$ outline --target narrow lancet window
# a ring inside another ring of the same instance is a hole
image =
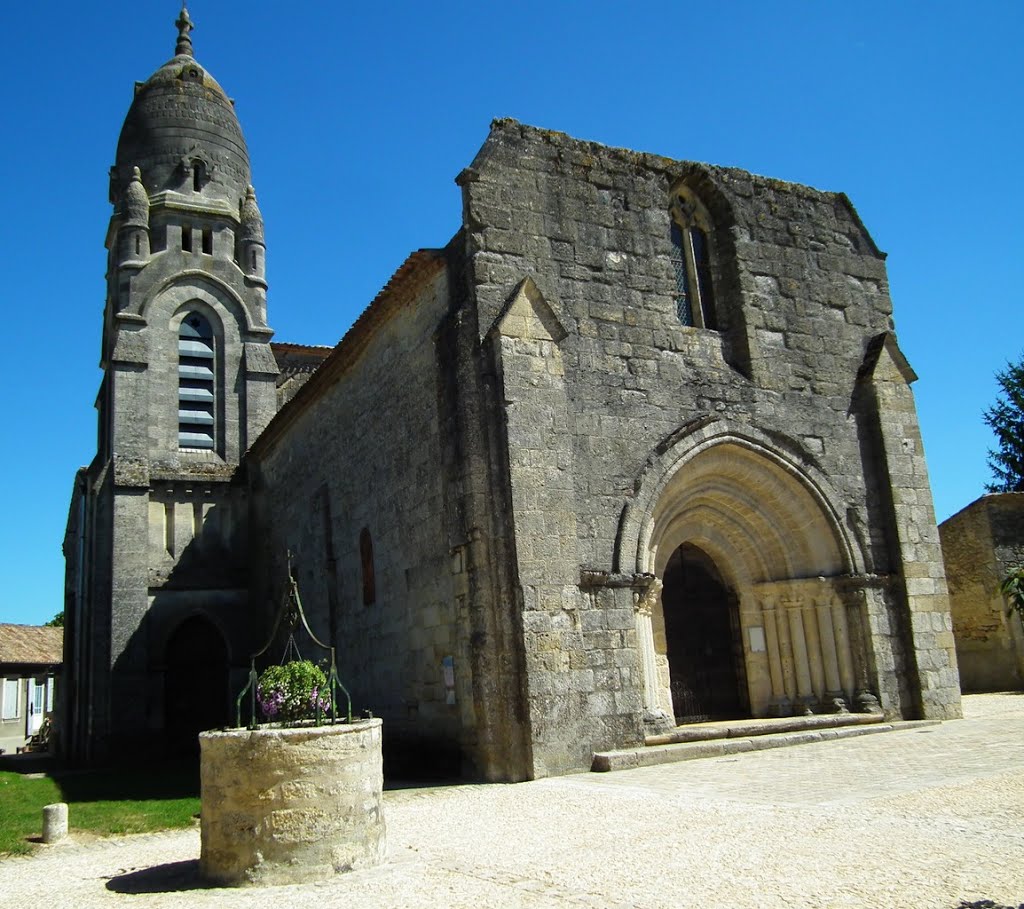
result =
[[[672,253],[672,261],[676,285],[676,293],[675,297],[677,316],[682,324],[688,326],[694,325],[685,246],[685,239],[682,228],[673,220],[671,227]]]
[[[671,206],[671,255],[676,287],[675,297],[677,316],[683,325],[716,330],[718,325],[713,289],[709,235],[709,218],[702,204],[685,188],[678,193]]]
[[[216,386],[215,381],[215,343],[209,321],[199,313],[191,312],[183,320],[179,331],[178,386],[178,435],[179,449],[213,449],[215,445]]]

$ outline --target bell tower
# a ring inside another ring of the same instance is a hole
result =
[[[77,565],[69,568],[69,597],[73,599],[69,629],[74,665],[69,694],[69,750],[81,758],[101,757],[118,743],[147,741],[175,745],[195,737],[188,718],[197,714],[168,679],[189,677],[189,668],[171,664],[186,658],[190,648],[178,646],[181,629],[222,643],[227,663],[204,677],[217,679],[208,695],[226,720],[232,661],[247,656],[246,500],[244,486],[236,477],[243,454],[275,414],[277,366],[269,342],[264,228],[252,183],[248,151],[232,100],[193,54],[191,17],[184,5],[178,18],[175,55],[135,89],[109,174],[109,195],[113,210],[106,237],[107,267],[101,355],[97,457],[80,475],[76,491],[82,515]]]

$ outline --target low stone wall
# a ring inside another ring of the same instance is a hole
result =
[[[208,880],[224,884],[285,884],[326,878],[340,872],[373,866],[383,861],[386,845],[382,800],[382,721],[375,719],[348,724],[295,728],[264,728],[201,733],[201,872]]]

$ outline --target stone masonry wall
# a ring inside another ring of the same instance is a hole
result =
[[[897,608],[892,620],[883,627],[873,624],[874,633],[895,631],[903,637],[905,663],[899,667],[902,682],[910,687],[915,711],[928,718],[948,719],[961,716],[960,687],[945,571],[935,520],[922,441],[907,368],[892,340],[886,337],[870,370],[870,419],[877,437],[875,469],[881,481],[883,506],[876,521],[888,530],[891,562],[899,568],[895,594]]]
[[[252,453],[249,466],[258,498],[254,535],[255,599],[278,602],[286,579],[285,554],[291,549],[302,599],[316,634],[337,644],[340,677],[352,693],[355,710],[368,709],[384,719],[386,742],[415,742],[420,748],[471,749],[474,718],[465,636],[459,635],[453,577],[454,566],[445,526],[439,427],[437,359],[433,336],[448,304],[445,271],[429,264],[426,277],[385,292],[372,316],[388,311],[370,328],[358,323],[321,369],[329,378],[305,384]],[[373,602],[365,602],[360,537],[365,528],[372,543],[374,586]]]
[[[580,590],[572,443],[561,346],[566,333],[531,281],[526,281],[500,320],[494,343],[498,355],[502,396],[505,404],[513,527],[515,535],[518,579],[521,586],[526,677],[532,738],[532,776],[546,776],[588,766],[594,751],[643,740],[638,718],[643,706],[632,602],[626,590],[625,602],[613,603],[613,596],[583,595]]]
[[[520,280],[530,275],[546,299],[563,314],[569,334],[563,346],[574,452],[581,564],[600,570],[610,567],[621,506],[652,449],[684,423],[709,414],[726,414],[787,438],[807,461],[823,471],[853,508],[852,522],[869,528],[858,428],[848,415],[858,372],[870,339],[891,327],[891,306],[883,261],[846,198],[729,169],[697,165],[595,145],[501,120],[463,178],[465,218],[481,335],[487,332]],[[681,326],[675,312],[668,209],[671,187],[682,179],[693,185],[715,216],[713,269],[722,330],[715,332]],[[882,539],[865,540],[868,567],[887,570]]]
[[[559,348],[563,364],[580,569],[602,571],[630,570],[613,562],[621,514],[651,453],[684,424],[719,414],[767,433],[787,454],[828,478],[842,507],[843,531],[853,543],[857,561],[849,571],[900,575],[914,554],[895,545],[893,523],[880,520],[876,503],[886,497],[889,477],[864,466],[884,456],[878,436],[867,434],[855,414],[859,374],[872,341],[893,328],[884,261],[846,197],[724,168],[682,162],[595,145],[509,121],[496,121],[486,144],[462,176],[468,276],[481,338],[490,333],[527,277],[566,330]],[[720,331],[685,327],[677,319],[668,209],[674,187],[684,183],[702,199],[715,223],[709,241]],[[900,703],[896,671],[912,641],[883,622],[872,628],[876,649],[889,654],[881,668],[889,703],[911,714],[913,706]],[[910,484],[918,507],[906,514],[906,532],[922,539],[935,536],[926,475],[916,470]],[[551,552],[554,528],[517,526],[516,545]],[[934,667],[935,685],[947,691],[950,648],[936,645],[948,658]],[[934,559],[929,558],[924,575],[934,578]]]
[[[1024,637],[1018,617],[1008,614],[998,586],[1008,569],[1024,564],[1024,493],[987,494],[945,521],[939,528],[949,584],[954,633],[962,686],[965,691],[1007,690],[1024,688]]]

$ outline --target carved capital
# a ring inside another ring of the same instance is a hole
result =
[[[637,614],[644,615],[648,617],[652,615],[653,606],[659,597],[663,588],[663,583],[659,578],[654,578],[648,586],[641,592],[634,593],[634,607]]]

